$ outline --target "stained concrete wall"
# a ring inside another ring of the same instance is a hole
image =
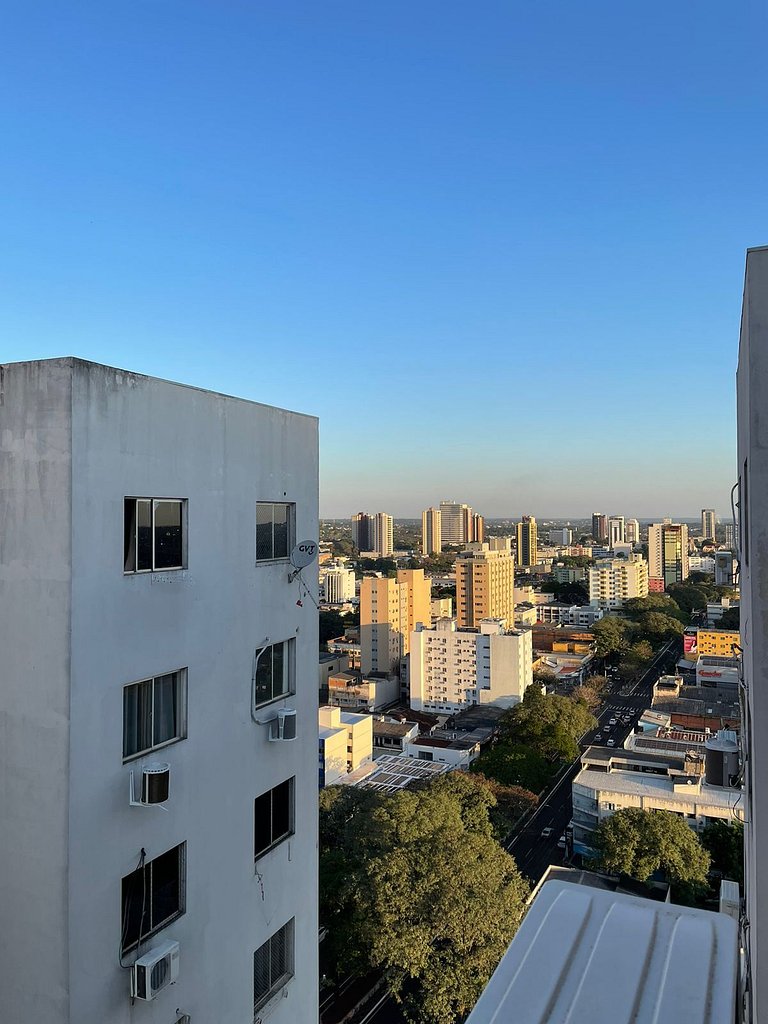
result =
[[[69,990],[67,926],[69,715],[69,646],[71,563],[71,374],[66,363],[0,366],[0,988],[3,1019],[16,1024],[38,1021],[69,1021]]]
[[[55,766],[69,782],[67,849],[42,821],[38,835],[54,858],[69,860],[68,929],[60,927],[59,946],[69,957],[70,1015],[47,1013],[45,1021],[73,1024],[173,1024],[177,1008],[198,1021],[239,1024],[253,1016],[253,951],[290,918],[296,917],[296,977],[261,1015],[277,1024],[317,1019],[316,732],[317,614],[296,583],[289,584],[287,562],[255,565],[255,508],[257,500],[295,501],[298,539],[317,537],[317,422],[312,418],[75,360],[40,364],[39,374],[71,379],[71,759],[68,766],[56,751]],[[151,1003],[130,1005],[127,972],[118,965],[121,878],[135,868],[142,847],[150,859],[183,841],[187,843],[186,913],[146,944],[176,939],[181,947],[180,979]],[[153,756],[171,763],[171,795],[166,811],[128,805],[128,772],[142,763],[122,764],[122,690],[125,684],[181,667],[188,668],[188,738]],[[132,494],[188,500],[188,566],[184,571],[126,576],[122,566],[123,497]],[[296,639],[297,695],[279,703],[298,708],[298,737],[294,743],[269,743],[267,727],[255,725],[250,716],[250,687],[254,650],[266,640]],[[296,835],[253,864],[253,799],[290,776],[296,776]],[[15,685],[35,658],[30,644]],[[25,617],[36,618],[33,600]],[[306,581],[315,592],[314,571]]]

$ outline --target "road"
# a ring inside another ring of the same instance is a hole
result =
[[[562,865],[565,851],[559,844],[572,815],[571,784],[581,767],[578,759],[558,776],[552,788],[542,799],[535,813],[505,847],[513,854],[522,873],[535,883],[539,881],[549,865]],[[629,685],[609,683],[606,703],[598,713],[598,727],[582,737],[581,746],[604,745],[620,748],[644,710],[650,706],[652,686],[674,656],[677,643],[673,640],[661,648],[639,679]]]

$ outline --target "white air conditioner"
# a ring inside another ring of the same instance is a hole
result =
[[[270,736],[270,741],[291,741],[296,739],[296,709],[290,708],[278,709],[276,716],[272,721]]]
[[[159,992],[177,980],[179,969],[179,943],[174,941],[169,941],[153,948],[135,962],[131,970],[131,994],[133,998],[149,1001],[153,1000]]]
[[[163,804],[169,799],[170,764],[165,762],[152,762],[142,767],[139,783],[140,789],[137,796],[136,789],[136,784],[133,771],[130,772],[130,806],[150,806]]]

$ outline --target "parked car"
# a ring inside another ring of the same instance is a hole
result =
[[[565,848],[566,843],[566,839],[565,834],[562,834],[557,842],[557,847],[562,849]]]

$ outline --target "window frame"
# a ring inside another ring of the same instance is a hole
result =
[[[292,550],[296,542],[296,503],[287,501],[264,501],[256,501],[255,530],[255,549],[254,553],[256,565],[269,564],[288,561]],[[271,528],[272,540],[271,544],[272,554],[268,557],[259,558],[259,509],[270,505],[272,511]],[[274,510],[275,506],[285,507],[287,511],[287,542],[285,554],[275,555],[275,523]]]
[[[152,497],[144,495],[125,495],[123,499],[123,575],[129,576],[185,570],[187,566],[187,515],[188,499],[179,497]],[[156,536],[155,517],[157,505],[163,503],[178,503],[180,507],[181,551],[181,564],[177,565],[160,567],[156,565]],[[151,568],[138,568],[139,547],[138,536],[139,521],[137,511],[134,512],[133,555],[133,568],[126,568],[129,552],[127,530],[127,511],[129,502],[133,502],[136,509],[138,501],[150,503],[151,521],[150,527],[152,541]]]
[[[187,843],[184,841],[175,847],[171,847],[121,878],[121,934],[120,951],[121,957],[139,949],[141,945],[186,913],[187,849]],[[178,899],[178,907],[174,912],[157,923],[151,921],[151,927],[146,931],[142,931],[142,922],[140,918],[138,939],[125,946],[125,938],[127,919],[126,912],[129,906],[131,891],[126,895],[125,888],[127,881],[143,871],[145,880],[149,872],[149,883],[146,896],[146,903],[151,915],[153,899],[153,864],[162,857],[166,856],[176,850],[177,855],[178,873],[177,877]]]
[[[188,734],[187,712],[188,702],[188,669],[183,667],[125,684],[122,688],[122,710],[123,730],[122,763],[126,764],[132,762],[187,738]],[[152,736],[154,741],[154,708],[155,704],[154,691],[156,681],[170,675],[177,675],[177,690],[176,694],[177,714],[177,735],[131,754],[125,754],[125,707],[126,692],[133,687],[139,687],[151,683],[151,695],[148,703]]]
[[[295,834],[295,802],[296,780],[295,776],[291,776],[254,798],[254,863],[257,864],[259,860]],[[288,830],[275,836],[274,831],[274,793],[287,784],[288,788]],[[257,803],[268,796],[270,797],[270,805],[269,809],[270,817],[269,827],[270,841],[267,845],[257,850]]]
[[[252,696],[252,708],[254,712],[282,699],[295,695],[296,691],[296,668],[295,637],[292,637],[256,648],[254,659]],[[274,667],[272,682],[272,696],[260,702],[257,698],[258,688],[258,672],[268,649],[273,649],[278,646],[283,646],[283,677],[285,688],[282,692],[276,695],[274,693]]]
[[[295,976],[295,917],[293,917],[267,939],[253,954],[253,982],[254,1024],[256,1024],[258,1014],[277,993]],[[258,995],[256,990],[257,957],[267,948],[270,960],[269,967],[270,987]],[[272,975],[272,962],[274,955],[271,944],[281,936],[285,936],[281,940],[285,942],[286,955],[285,959],[287,968],[280,976],[273,980]]]

